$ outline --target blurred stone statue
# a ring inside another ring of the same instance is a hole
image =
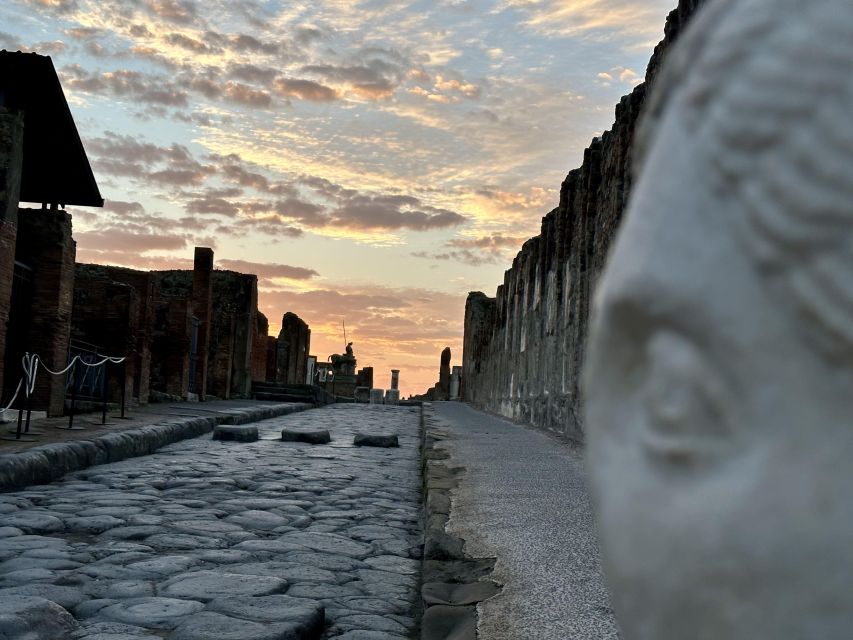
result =
[[[672,51],[653,90],[634,152],[637,179],[628,211],[597,293],[587,362],[585,386],[590,469],[607,576],[625,640],[837,640],[853,638],[853,108],[853,3],[848,0],[710,0]]]

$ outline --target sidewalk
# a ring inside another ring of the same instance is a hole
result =
[[[492,557],[497,559],[492,579],[504,586],[501,594],[478,605],[478,639],[483,640],[607,640],[619,637],[601,572],[597,540],[580,451],[537,430],[515,424],[475,410],[460,402],[432,403],[431,416],[424,416],[450,437],[436,444],[450,453],[449,467],[465,467],[457,476],[459,483],[453,494],[448,532],[465,539],[465,553],[477,558]]]
[[[101,425],[101,413],[76,415],[73,425],[84,429],[67,430],[68,417],[31,420],[30,431],[41,434],[32,440],[0,440],[0,491],[28,485],[49,482],[69,472],[95,465],[147,454],[162,446],[211,431],[218,424],[244,424],[313,408],[312,404],[247,400],[221,400],[208,402],[185,402],[148,404],[126,412],[127,419],[119,419],[116,412],[107,414],[107,424]],[[4,436],[14,431],[17,423],[0,424]]]

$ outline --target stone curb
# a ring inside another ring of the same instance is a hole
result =
[[[451,490],[458,485],[458,474],[462,469],[448,467],[445,461],[450,457],[446,451],[435,447],[436,443],[447,438],[447,434],[434,427],[434,412],[430,403],[423,403],[422,408],[422,465],[424,516],[424,545],[422,569],[422,597],[421,640],[477,640],[477,602],[491,597],[501,590],[494,582],[482,580],[493,572],[495,558],[471,558],[463,552],[464,540],[445,531],[451,509]],[[446,598],[435,598],[436,593],[448,594]],[[487,585],[494,587],[483,589]]]
[[[41,445],[21,452],[0,455],[0,492],[28,486],[49,483],[71,472],[98,465],[150,454],[159,448],[178,441],[199,436],[212,431],[219,424],[238,425],[273,418],[313,408],[311,403],[291,403],[247,408],[231,409],[215,416],[165,420],[161,423],[130,430],[106,434],[95,438]]]

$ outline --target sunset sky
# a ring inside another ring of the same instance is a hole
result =
[[[538,232],[541,217],[557,204],[560,182],[579,162],[592,137],[611,125],[615,102],[639,82],[654,45],[662,36],[665,16],[677,0],[317,0],[313,2],[268,0],[1,0],[0,48],[38,52],[52,56],[107,206],[104,210],[72,208],[78,260],[143,268],[191,267],[193,245],[213,247],[216,267],[259,275],[259,305],[277,335],[282,314],[291,310],[310,324],[313,354],[321,360],[343,350],[342,319],[360,366],[374,366],[376,387],[388,387],[391,368],[400,368],[402,394],[420,393],[437,381],[440,349],[451,346],[454,364],[460,364],[464,301],[469,290],[493,294],[523,241]]]

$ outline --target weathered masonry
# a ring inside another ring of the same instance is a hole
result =
[[[679,5],[667,18],[664,40],[656,47],[647,70],[645,81],[617,104],[614,126],[586,149],[582,166],[570,172],[561,187],[559,205],[542,219],[541,234],[525,242],[492,299],[478,291],[469,294],[466,305],[463,353],[463,398],[473,404],[508,417],[553,430],[570,439],[583,439],[579,386],[591,297],[626,204],[631,185],[630,165],[632,141],[637,120],[664,55],[703,0],[680,0]]]

